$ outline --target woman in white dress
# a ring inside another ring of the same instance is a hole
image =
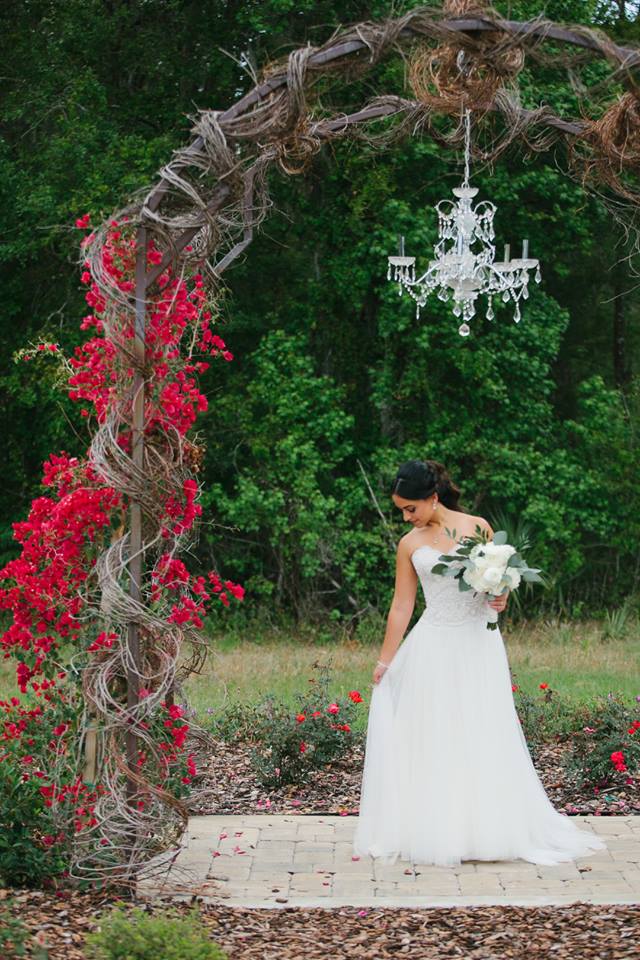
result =
[[[581,828],[553,807],[535,770],[515,707],[506,652],[499,628],[489,630],[486,623],[506,607],[507,595],[489,602],[484,595],[459,591],[457,581],[430,572],[441,554],[454,552],[460,539],[474,533],[476,524],[493,533],[485,519],[464,513],[458,503],[460,491],[439,462],[414,460],[399,467],[391,497],[412,528],[398,543],[395,589],[379,659],[374,670],[359,813],[352,847],[356,855],[371,855],[388,864],[400,860],[446,866],[458,865],[464,860],[522,860],[547,865],[578,858],[606,848],[603,839]],[[401,643],[414,609],[418,579],[424,594],[427,608]],[[455,541],[444,530],[455,531]]]

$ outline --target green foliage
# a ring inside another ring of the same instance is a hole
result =
[[[160,956],[164,960],[225,960],[227,954],[209,938],[207,931],[197,911],[184,915],[173,909],[150,913],[140,908],[127,909],[118,905],[105,917],[101,918],[99,932],[89,935],[86,941],[86,955],[89,960],[158,960]]]
[[[602,641],[617,640],[623,640],[627,637],[631,624],[630,620],[631,614],[631,606],[626,603],[621,606],[613,610],[607,610],[605,614],[601,636]]]
[[[211,726],[213,734],[229,741],[245,741],[251,745],[250,758],[257,778],[263,786],[269,788],[304,782],[312,771],[323,767],[346,753],[354,742],[353,722],[360,705],[348,696],[330,701],[329,686],[331,678],[329,667],[323,666],[318,668],[318,677],[310,678],[304,692],[299,695],[296,708],[292,709],[272,693],[257,704],[232,704],[216,717]]]
[[[569,774],[578,778],[580,783],[601,788],[610,786],[617,782],[623,783],[630,776],[636,778],[640,775],[640,711],[637,705],[632,709],[612,693],[605,698],[599,697],[595,702],[583,708],[580,724],[576,724],[577,733],[572,739],[572,748],[565,761],[566,769]],[[618,752],[622,753],[626,770],[618,772],[612,759]]]
[[[22,782],[22,772],[17,764],[7,761],[0,764],[0,882],[7,886],[36,888],[49,884],[62,874],[68,865],[68,847],[58,842],[50,849],[43,839],[55,829],[51,817],[38,790],[38,780],[26,784]]]
[[[240,741],[246,741],[251,739],[261,720],[260,706],[235,700],[231,702],[221,711],[215,714],[208,724],[208,728],[213,736],[226,742]]]
[[[531,563],[547,572],[550,589],[518,590],[509,601],[512,616],[600,614],[639,590],[633,575],[640,509],[636,471],[639,403],[639,299],[620,229],[601,202],[567,175],[564,151],[534,155],[518,143],[492,166],[472,168],[473,183],[498,206],[497,240],[517,246],[525,235],[544,272],[517,326],[506,307],[489,323],[481,307],[470,338],[459,338],[450,309],[434,299],[417,323],[412,305],[386,281],[386,261],[400,231],[424,265],[438,231],[433,205],[459,182],[461,155],[417,134],[384,151],[345,140],[320,153],[304,177],[270,176],[273,212],[244,260],[229,271],[224,335],[237,360],[212,369],[203,381],[212,402],[202,430],[208,452],[204,476],[206,524],[198,548],[203,564],[213,556],[248,589],[245,605],[340,623],[355,632],[362,618],[386,612],[393,587],[394,549],[402,528],[387,495],[396,465],[411,456],[444,460],[463,491],[463,504],[499,529],[501,514],[528,527]],[[72,220],[88,210],[97,222],[154,179],[160,166],[189,136],[189,116],[198,108],[224,109],[253,85],[251,69],[238,66],[241,55],[256,68],[300,45],[324,43],[336,24],[399,15],[392,1],[270,0],[231,7],[221,2],[150,0],[108,5],[100,0],[7,0],[0,12],[0,51],[3,63],[3,137],[0,141],[0,282],[0,349],[4,358],[42,337],[71,352],[85,308],[77,270],[78,236]],[[90,430],[41,361],[37,365],[5,363],[0,370],[5,472],[0,495],[0,563],[14,555],[10,523],[24,516],[37,491],[42,462],[51,451],[83,452]],[[622,88],[598,87],[609,67],[596,59],[581,74],[591,89],[583,96],[561,69],[529,60],[518,80],[525,108],[545,103],[562,116],[599,115]],[[319,116],[357,108],[375,92],[408,95],[402,60],[389,56],[362,81],[322,80],[312,92]],[[559,21],[600,25],[622,41],[638,39],[639,21],[621,19],[618,5],[599,0],[546,0],[544,14]],[[621,302],[626,319],[625,356],[632,375],[623,381],[614,363],[613,316]],[[539,0],[496,0],[496,10],[513,19],[539,16]],[[451,120],[438,116],[434,124],[445,131]]]
[[[243,402],[238,404],[236,396],[224,396],[216,407],[215,417],[223,416],[230,426],[223,438],[226,447],[229,442],[236,449],[232,488],[227,494],[221,484],[212,485],[205,498],[205,507],[212,502],[222,521],[237,528],[242,554],[248,536],[263,555],[268,577],[260,571],[248,585],[262,593],[270,593],[275,583],[275,601],[288,601],[299,614],[303,609],[302,582],[315,580],[325,565],[334,537],[334,514],[338,506],[334,471],[343,466],[352,449],[352,418],[345,414],[341,404],[342,392],[328,377],[316,375],[302,335],[289,336],[277,329],[264,339],[254,355],[254,368],[246,385]],[[229,471],[222,456],[216,467],[220,473]],[[233,552],[226,552],[227,562],[233,563]]]
[[[565,701],[558,693],[550,688],[541,691],[536,697],[519,688],[514,693],[514,701],[516,709],[529,750],[534,761],[542,744],[556,738],[566,736],[574,730],[577,722],[575,707]],[[516,680],[515,672],[512,679]]]
[[[29,932],[22,921],[11,914],[11,901],[9,900],[0,905],[0,957],[5,957],[9,960],[13,957],[27,957],[27,944],[29,937]]]
[[[31,710],[21,707],[8,708],[5,703],[3,730],[4,736],[0,751],[0,882],[11,887],[32,887],[55,886],[69,866],[75,819],[74,804],[82,802],[72,791],[53,804],[47,792],[55,782],[57,794],[76,780],[77,758],[74,754],[75,735],[78,706],[74,709],[73,698],[53,700],[49,709],[41,713],[38,706]]]

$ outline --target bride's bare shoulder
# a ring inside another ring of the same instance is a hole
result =
[[[398,542],[398,555],[409,555],[419,544],[419,538],[416,537],[416,531],[412,529],[402,536]]]

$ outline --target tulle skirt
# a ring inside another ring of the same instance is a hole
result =
[[[548,865],[579,858],[607,847],[601,838],[581,828],[553,807],[535,770],[515,707],[507,657],[500,629],[488,630],[484,620],[457,625],[430,623],[425,612],[406,637],[371,696],[359,813],[353,843],[353,854],[378,856],[381,862],[392,863],[399,859],[417,863],[453,866],[464,860],[521,860]]]

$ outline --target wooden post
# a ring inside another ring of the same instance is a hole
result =
[[[135,298],[135,329],[134,350],[136,361],[133,386],[132,449],[132,460],[137,470],[141,472],[144,464],[144,429],[145,383],[143,369],[145,358],[145,321],[147,281],[146,272],[147,246],[146,227],[140,226],[137,233],[136,285]],[[140,602],[143,566],[142,539],[142,512],[140,503],[132,501],[130,507],[130,550],[129,555],[130,595],[135,602]],[[128,626],[127,644],[130,663],[127,670],[127,705],[129,710],[137,706],[139,698],[139,675],[141,664],[138,624],[133,619]],[[128,767],[135,771],[138,755],[138,741],[134,727],[127,734],[126,742]],[[137,791],[137,784],[129,778],[127,788],[128,797],[131,802]]]

